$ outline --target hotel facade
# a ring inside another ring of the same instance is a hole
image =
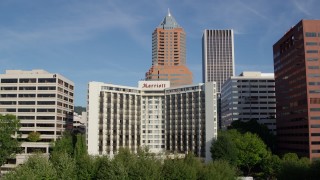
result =
[[[193,152],[199,157],[205,158],[206,162],[211,159],[210,149],[212,141],[217,138],[217,125],[216,94],[215,83],[207,83],[195,85],[188,85],[170,88],[170,81],[139,81],[138,87],[132,87],[115,85],[98,82],[90,82],[88,88],[88,107],[87,142],[89,154],[96,155],[108,154],[111,158],[118,152],[119,148],[124,147],[128,148],[133,152],[137,152],[138,148],[147,147],[154,153],[184,153]]]
[[[26,158],[30,153],[41,152],[48,154],[51,142],[57,140],[68,127],[72,130],[73,113],[74,105],[74,83],[68,79],[59,74],[55,74],[42,70],[33,70],[29,71],[17,70],[7,70],[5,74],[0,74],[0,114],[14,114],[20,121],[21,127],[15,137],[21,140],[22,153],[17,155],[15,159],[11,159],[1,168],[4,172],[14,167],[19,164],[23,163]],[[31,132],[36,132],[40,133],[40,139],[36,142],[32,142],[28,141],[28,137]]]

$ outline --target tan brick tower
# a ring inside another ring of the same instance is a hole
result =
[[[192,84],[192,72],[187,68],[186,63],[186,36],[184,31],[182,27],[178,25],[176,21],[169,11],[167,15],[160,24],[154,31],[152,35],[152,66],[146,74],[146,80],[161,80],[159,81],[169,80],[171,84],[171,87],[175,86],[186,85]]]

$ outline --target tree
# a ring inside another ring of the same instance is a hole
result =
[[[97,164],[99,158],[92,156],[86,155],[76,159],[76,163],[77,179],[81,180],[92,179],[96,179],[97,170],[98,166],[98,162]]]
[[[77,134],[76,137],[76,143],[74,149],[74,157],[77,158],[75,159],[80,158],[84,156],[87,155],[87,151],[85,139],[85,135],[81,134]]]
[[[15,117],[17,116],[6,114],[8,115],[1,115],[0,113],[0,166],[4,164],[8,158],[9,158],[16,153],[18,153],[20,149],[20,144],[17,139],[12,136],[17,136],[16,134],[19,129],[20,125],[20,121]]]
[[[264,158],[262,164],[261,168],[263,172],[263,179],[276,179],[277,174],[279,174],[281,167],[281,160],[277,155],[273,155],[271,154],[267,156],[269,157]]]
[[[96,174],[96,161],[94,157],[90,157],[87,152],[86,144],[85,139],[85,135],[81,134],[77,134],[76,137],[76,141],[74,149],[74,159],[75,159],[77,175],[78,179],[94,179],[94,175]]]
[[[80,115],[81,115],[81,113],[86,111],[86,108],[81,106],[75,106],[74,108],[74,112],[75,112]]]
[[[24,179],[33,180],[43,179],[50,180],[56,180],[58,179],[56,170],[54,168],[52,164],[48,161],[47,157],[44,156],[40,154],[37,154],[32,156],[28,159],[26,163],[16,168],[15,170],[8,173],[3,177],[3,180],[26,180]]]
[[[213,141],[213,143],[210,150],[211,154],[213,160],[225,160],[229,162],[230,164],[235,165],[236,165],[237,157],[237,149],[234,142],[233,141],[231,133],[221,131],[221,132],[218,133],[218,137],[216,141]]]
[[[52,152],[51,155],[50,160],[53,165],[55,169],[58,173],[57,175],[58,179],[76,179],[77,175],[76,174],[76,164],[74,159],[66,152]]]
[[[155,158],[156,157],[152,154],[148,152],[148,149],[139,149],[137,153],[138,154],[132,154],[129,149],[121,149],[114,159],[115,163],[121,164],[125,167],[125,171],[127,172],[130,179],[159,179],[160,177],[160,169],[161,165],[159,160]]]
[[[212,162],[211,162],[205,166],[202,174],[200,179],[209,180],[213,179],[214,178],[216,180],[232,180],[236,179],[237,174],[236,172],[236,168],[230,165],[227,161],[221,160],[217,160]]]
[[[253,168],[260,165],[261,164],[263,159],[267,157],[268,153],[266,146],[262,140],[255,134],[254,134],[247,132],[235,141],[236,145],[238,149],[238,165],[244,170],[247,175],[251,174],[252,167]]]
[[[267,146],[273,152],[275,152],[276,149],[275,144],[276,146],[275,136],[271,133],[266,125],[258,123],[257,121],[252,119],[252,120],[245,122],[239,120],[235,121],[232,122],[230,127],[227,129],[235,129],[241,133],[243,134],[247,132],[254,133],[252,134],[257,134],[264,142]]]
[[[290,179],[294,180],[303,179],[309,179],[310,160],[307,158],[301,158],[300,160],[296,153],[288,153],[283,156],[280,171],[278,175],[277,174],[277,179],[281,180]]]
[[[162,178],[165,179],[181,179],[190,180],[197,179],[197,171],[194,167],[190,166],[186,163],[185,163],[183,159],[166,159],[164,162],[162,169]]]
[[[225,132],[220,133],[220,139],[213,143],[213,147],[211,148],[211,152],[214,159],[218,159],[230,161],[229,163],[235,165],[241,169],[247,175],[251,174],[252,169],[257,168],[261,165],[263,159],[268,156],[269,153],[263,141],[256,135],[248,132],[244,134],[239,133],[237,130],[233,129]],[[219,139],[219,134],[217,138]]]
[[[73,156],[74,148],[73,137],[71,133],[67,131],[65,131],[63,135],[55,142],[54,141],[53,147],[53,151],[51,152],[65,152],[70,155]]]
[[[319,179],[320,175],[320,160],[315,160],[317,161],[313,161],[310,168],[310,179],[314,180]]]
[[[40,140],[40,135],[42,135],[38,132],[30,132],[28,135],[28,140],[32,142],[36,142]]]
[[[114,161],[108,160],[110,159],[106,156],[102,156],[98,161],[98,168],[96,174],[96,178],[99,180],[104,180],[113,179],[117,180],[124,179],[128,179],[128,174],[123,164],[118,161],[112,160]]]

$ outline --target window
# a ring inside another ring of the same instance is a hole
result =
[[[17,87],[1,87],[1,90],[17,90]]]
[[[35,105],[35,101],[19,101],[19,105]]]
[[[54,86],[40,86],[39,85],[38,90],[56,90],[56,87]]]
[[[309,82],[308,84],[311,86],[320,85],[320,82]]]
[[[320,92],[320,90],[309,90],[309,93],[314,94],[319,94]]]
[[[320,153],[320,150],[312,150],[312,153]]]
[[[318,58],[307,58],[307,61],[318,61]]]
[[[320,108],[310,108],[310,111],[320,111]]]
[[[320,124],[314,124],[310,126],[312,127],[310,128],[320,128]]]
[[[55,83],[56,81],[56,79],[54,78],[39,78],[38,81],[40,83]]]
[[[1,83],[16,83],[19,81],[16,79],[1,79]]]
[[[21,78],[23,79],[19,79],[19,83],[36,83],[36,79],[34,78],[27,78],[29,79],[25,78]]]
[[[312,120],[320,120],[320,116],[314,116],[309,118]]]
[[[16,103],[16,101],[0,101],[0,105],[15,105]]]
[[[310,53],[318,53],[318,50],[308,50],[305,52]]]
[[[308,74],[308,77],[320,77],[320,74]]]
[[[306,32],[305,35],[307,37],[316,37],[317,36],[316,32]]]
[[[38,94],[37,98],[38,97],[45,97],[43,98],[48,97],[55,97],[55,94]]]
[[[306,45],[309,46],[315,46],[319,44],[316,42],[306,42]]]
[[[19,90],[36,90],[36,87],[19,87]]]
[[[55,105],[55,101],[38,101],[37,104],[40,105]]]
[[[308,69],[319,69],[319,66],[308,66]]]

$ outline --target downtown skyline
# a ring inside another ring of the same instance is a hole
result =
[[[201,40],[204,29],[234,29],[235,63],[236,75],[243,71],[252,71],[273,72],[272,46],[285,32],[302,19],[319,19],[320,13],[316,8],[320,6],[320,2],[313,0],[294,0],[287,2],[279,2],[275,0],[268,1],[262,0],[253,2],[232,0],[222,1],[204,1],[196,2],[188,0],[184,1],[144,1],[140,0],[131,5],[129,0],[115,1],[97,1],[93,2],[79,1],[47,1],[33,0],[25,2],[4,0],[0,2],[0,17],[2,24],[0,28],[0,71],[3,75],[5,70],[14,69],[28,70],[37,69],[43,69],[50,72],[62,74],[69,79],[75,82],[75,105],[86,106],[86,92],[89,81],[99,81],[130,86],[137,86],[137,81],[144,79],[145,71],[151,66],[152,54],[152,33],[154,29],[163,20],[168,8],[176,19],[186,32],[187,65],[193,73],[193,84],[201,82],[202,72],[202,57]]]

